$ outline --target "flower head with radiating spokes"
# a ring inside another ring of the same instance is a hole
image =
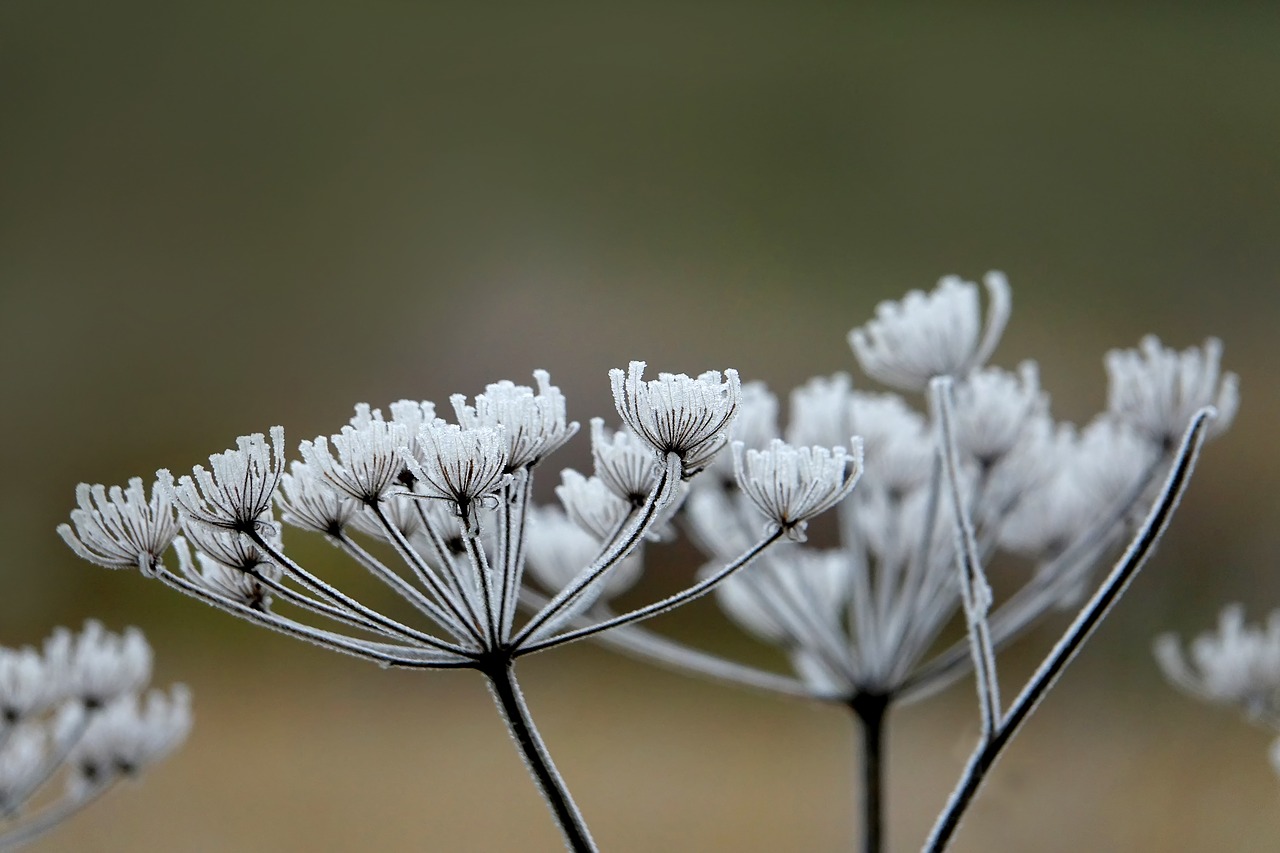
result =
[[[932,292],[911,291],[900,301],[884,301],[876,308],[876,318],[851,332],[849,341],[864,373],[894,389],[920,392],[934,376],[962,377],[984,364],[996,347],[1009,317],[1011,301],[1008,283],[1002,273],[990,272],[982,280],[990,296],[985,333],[982,324],[977,285],[954,276],[944,277]]]
[[[358,425],[348,425],[328,440],[322,436],[313,441],[302,441],[299,450],[305,461],[338,490],[364,504],[378,503],[396,482],[405,466],[402,452],[410,446],[407,428],[402,424],[369,418]],[[334,458],[329,448],[330,441],[339,458]]]
[[[178,526],[170,500],[165,489],[153,486],[149,501],[141,478],[132,478],[126,489],[81,483],[76,490],[78,508],[71,512],[72,525],[60,524],[56,530],[72,550],[83,559],[108,568],[138,568],[145,574],[150,573],[152,566],[167,549],[178,532]]]
[[[45,660],[51,671],[64,681],[67,694],[78,699],[87,706],[100,707],[120,696],[142,689],[151,677],[152,651],[141,632],[135,628],[128,628],[120,635],[109,632],[96,620],[88,620],[81,635],[74,635],[61,627],[45,643]]]
[[[590,422],[592,453],[596,477],[615,494],[632,506],[641,506],[657,480],[658,472],[654,458],[653,449],[634,434],[624,429],[611,433],[605,428],[603,418],[592,418]]]
[[[597,539],[602,541],[615,534],[628,514],[629,504],[614,493],[600,477],[595,476],[588,478],[571,469],[566,469],[561,473],[562,483],[556,487],[555,491],[563,506],[568,519]]]
[[[733,442],[732,449],[737,483],[743,492],[770,521],[783,529],[792,540],[803,541],[808,520],[832,507],[852,491],[862,473],[862,446],[859,438],[851,439],[852,454],[841,447],[794,447],[777,438],[764,450],[745,449],[741,442]]]
[[[1128,423],[1156,443],[1166,447],[1175,444],[1196,412],[1204,406],[1215,406],[1218,414],[1209,431],[1210,436],[1221,434],[1230,426],[1239,405],[1238,378],[1235,373],[1221,371],[1222,343],[1216,338],[1208,338],[1201,348],[1192,347],[1180,352],[1164,347],[1155,335],[1142,338],[1138,349],[1114,350],[1107,354],[1105,362],[1109,378],[1108,409],[1116,417]]]
[[[1048,411],[1048,398],[1039,388],[1038,369],[1034,362],[1028,361],[1021,364],[1016,375],[999,368],[988,367],[975,371],[955,388],[955,425],[957,445],[961,451],[971,455],[980,463],[989,467],[1012,450],[1036,415]]]
[[[633,361],[626,372],[616,368],[610,371],[615,406],[624,423],[662,457],[672,452],[682,461],[682,477],[688,479],[703,469],[726,442],[725,434],[737,413],[741,390],[737,371],[728,368],[723,375],[718,371],[707,371],[695,379],[683,374],[660,373],[657,380],[642,380],[645,362]]]
[[[439,421],[421,428],[419,438],[425,457],[421,463],[406,451],[402,456],[417,480],[420,493],[427,497],[450,501],[457,507],[460,515],[470,518],[472,505],[495,492],[505,481],[509,450],[504,428],[482,427],[468,429]]]
[[[1189,648],[1190,662],[1184,657],[1179,639],[1173,634],[1160,635],[1154,643],[1155,656],[1166,677],[1176,686],[1193,695],[1210,702],[1237,706],[1251,718],[1263,721],[1280,730],[1280,610],[1272,612],[1263,628],[1245,624],[1243,606],[1234,603],[1223,609],[1216,632],[1203,633],[1191,642]]]
[[[279,580],[283,570],[267,559],[265,554],[251,543],[243,545],[243,555],[239,562],[232,562],[224,556],[218,558],[203,550],[197,550],[193,561],[187,542],[183,537],[178,537],[173,544],[180,572],[191,582],[222,599],[229,600],[264,612],[270,609],[271,591],[259,578]],[[212,531],[210,535],[229,538],[233,535]],[[236,539],[243,540],[243,536],[236,535]]]
[[[570,439],[578,430],[578,422],[567,422],[565,400],[559,389],[550,383],[549,374],[544,370],[535,370],[533,375],[538,386],[537,394],[530,387],[517,385],[507,380],[488,385],[485,392],[476,397],[474,406],[467,405],[465,396],[458,394],[450,398],[461,426],[466,429],[485,428],[504,428],[508,447],[507,470],[511,471],[535,465]]]
[[[290,470],[281,476],[280,489],[276,497],[283,521],[301,529],[331,535],[339,535],[361,508],[361,504],[347,495],[339,492],[312,466],[296,460],[290,464]],[[397,457],[397,464],[402,464],[402,460]]]
[[[166,469],[161,469],[157,474],[160,485],[169,495],[184,516],[212,527],[229,529],[244,532],[253,532],[270,523],[262,521],[262,516],[270,510],[274,494],[283,470],[284,454],[284,438],[282,426],[275,426],[269,432],[270,439],[260,434],[239,437],[236,449],[209,456],[210,470],[196,465],[191,476],[181,476],[175,485],[173,475]]]
[[[173,685],[168,695],[158,690],[150,690],[142,702],[135,693],[115,700],[90,721],[83,737],[71,752],[68,761],[75,770],[70,782],[73,796],[86,791],[117,775],[135,775],[142,769],[168,755],[185,740],[192,726],[190,692],[183,684]]]

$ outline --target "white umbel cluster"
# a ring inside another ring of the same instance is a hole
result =
[[[188,735],[192,719],[189,693],[183,685],[174,685],[168,695],[152,690],[142,706],[138,705],[150,679],[152,652],[139,630],[130,627],[122,635],[106,631],[100,623],[90,620],[79,635],[59,627],[40,650],[0,648],[0,850],[24,843],[53,828],[126,775],[133,777],[177,748]],[[64,791],[60,799],[51,794],[61,779]]]
[[[867,375],[896,390],[921,392],[934,376],[964,377],[967,373],[983,365],[995,349],[1010,315],[1011,299],[1008,283],[1002,273],[992,272],[983,277],[990,301],[985,331],[982,322],[977,285],[954,276],[944,277],[932,292],[911,291],[900,301],[886,301],[877,306],[875,319],[850,332],[849,341],[863,370]]]

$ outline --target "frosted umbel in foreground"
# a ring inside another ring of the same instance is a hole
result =
[[[973,673],[981,739],[925,847],[943,850],[996,758],[1144,562],[1170,520],[1207,433],[1223,431],[1236,407],[1236,378],[1220,372],[1217,341],[1176,354],[1154,340],[1108,356],[1109,409],[1081,428],[1054,419],[1034,361],[1009,370],[989,365],[1012,310],[1005,276],[993,272],[979,285],[955,277],[877,308],[875,318],[849,335],[863,372],[890,390],[859,390],[845,373],[814,379],[791,393],[788,423],[778,423],[779,398],[731,370],[646,377],[643,361],[609,372],[618,428],[591,419],[592,473],[560,472],[557,507],[534,506],[534,475],[578,430],[546,372],[534,372],[536,388],[498,381],[473,400],[454,395],[452,424],[429,401],[401,400],[382,410],[361,403],[339,432],[300,443],[298,459],[288,460],[282,429],[245,437],[186,476],[160,471],[149,495],[140,479],[123,489],[81,485],[78,509],[59,531],[77,554],[110,569],[134,568],[191,597],[265,627],[388,667],[480,671],[570,850],[597,847],[524,702],[513,668],[520,657],[589,638],[685,671],[846,708],[861,734],[861,848],[883,850],[885,728],[892,708],[926,697]],[[789,672],[770,671],[677,643],[639,623],[712,591],[730,621],[785,654]],[[688,533],[710,561],[684,589],[646,605],[621,609],[613,603],[663,551],[661,542]],[[301,565],[285,544],[298,532],[323,535],[354,570],[369,573],[403,601],[413,618],[395,618],[343,591],[342,570]],[[997,654],[1045,615],[1074,608],[1076,618],[1032,678],[1005,700]],[[983,569],[1001,551],[1027,565],[1018,589],[997,599]]]

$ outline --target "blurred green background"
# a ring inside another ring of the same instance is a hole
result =
[[[1273,439],[1280,422],[1280,156],[1280,14],[1272,4],[986,6],[704,5],[7,2],[0,6],[0,379],[3,396],[0,643],[29,643],[88,616],[144,627],[157,650],[159,678],[193,685],[199,721],[189,746],[130,790],[118,790],[36,850],[558,850],[557,836],[481,686],[470,674],[384,673],[234,622],[133,576],[80,564],[54,535],[80,481],[117,483],[163,466],[183,470],[246,433],[282,423],[293,441],[336,430],[357,400],[436,399],[548,368],[579,420],[612,413],[605,372],[634,358],[685,373],[729,366],[784,393],[810,376],[854,368],[843,337],[881,302],[950,274],[1009,273],[1016,311],[996,362],[1038,358],[1058,416],[1083,422],[1105,404],[1101,354],[1154,331],[1179,348],[1218,334],[1243,385],[1237,426],[1211,447],[1162,551],[1004,760],[959,836],[956,850],[1274,850],[1280,785],[1264,760],[1268,735],[1166,688],[1147,653],[1154,632],[1207,629],[1226,600],[1245,600],[1254,619],[1280,603],[1280,468]],[[552,749],[605,850],[841,850],[853,834],[852,729],[839,712],[696,682],[585,647],[526,664],[526,690]],[[894,718],[890,779],[892,848],[916,850],[977,732],[971,691],[963,686]],[[662,625],[725,648],[713,609],[691,609]],[[1009,659],[1010,680],[1052,639],[1046,631]],[[583,437],[543,476],[588,458]]]

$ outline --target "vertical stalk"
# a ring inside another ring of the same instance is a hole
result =
[[[538,787],[562,832],[567,849],[576,853],[599,853],[585,822],[571,796],[534,724],[515,678],[511,659],[504,656],[493,661],[482,670],[489,680],[496,704],[520,750],[526,766]]]
[[[863,848],[864,853],[881,853],[884,846],[884,813],[885,775],[883,758],[885,727],[889,702],[887,696],[875,693],[860,692],[849,701],[849,706],[858,719],[862,734],[861,764],[863,780],[862,792]]]

